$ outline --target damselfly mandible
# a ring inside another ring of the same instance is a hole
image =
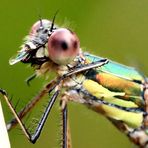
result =
[[[21,49],[15,58],[11,58],[9,62],[12,65],[18,62],[29,64],[35,69],[35,74],[28,79],[27,83],[29,84],[31,80],[35,78],[39,75],[43,75],[51,71],[55,71],[57,73],[57,77],[46,85],[33,100],[32,100],[17,114],[12,104],[9,100],[6,92],[2,88],[0,91],[15,117],[7,126],[8,131],[18,123],[26,136],[30,142],[35,143],[40,135],[49,113],[58,97],[60,104],[62,115],[63,134],[62,147],[71,147],[70,135],[68,131],[68,125],[67,102],[72,101],[77,102],[85,105],[89,108],[103,115],[113,123],[120,131],[125,133],[129,138],[133,142],[141,147],[148,147],[148,106],[148,91],[147,78],[132,67],[128,67],[104,58],[93,55],[92,54],[81,51],[79,39],[75,33],[69,29],[64,28],[60,28],[54,24],[54,19],[51,21],[45,19],[41,19],[33,25],[29,34],[25,39],[25,41]],[[45,110],[34,133],[35,134],[30,134],[21,119],[39,102],[44,95],[52,93],[53,93]]]

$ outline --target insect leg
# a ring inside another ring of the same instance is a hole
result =
[[[54,104],[58,96],[60,91],[58,89],[53,95],[50,100],[47,107],[46,108],[44,113],[43,116],[42,116],[40,121],[35,131],[35,132],[31,137],[30,141],[33,143],[37,142],[36,141],[39,137],[43,128],[47,118],[49,114],[51,109],[52,109],[52,107]]]
[[[63,137],[61,138],[63,138],[62,143],[62,148],[67,148],[67,106],[64,106],[66,107],[62,110],[62,114],[63,128],[63,134],[62,132]]]
[[[21,128],[23,132],[30,142],[35,143],[36,141],[39,137],[43,128],[47,118],[49,114],[51,109],[55,102],[57,97],[58,96],[60,91],[59,90],[55,91],[55,92],[51,98],[46,108],[44,113],[41,118],[37,127],[34,134],[32,135],[30,134],[23,123],[14,109],[13,105],[12,105],[7,96],[5,91],[1,89],[0,88],[0,92],[3,96],[8,106],[15,117]]]
[[[62,78],[65,79],[63,78],[68,77],[74,74],[79,73],[83,71],[84,71],[94,68],[98,68],[108,63],[109,61],[106,59],[101,59],[101,60],[87,64],[82,65],[78,66],[73,70],[70,71],[64,75],[63,76]]]
[[[28,112],[32,110],[35,105],[48,93],[49,93],[54,89],[56,85],[56,81],[52,81],[46,85],[39,93],[39,94],[32,99],[18,114],[19,118],[22,119]],[[17,118],[13,118],[7,125],[7,129],[8,131],[15,127],[18,123],[16,119]]]
[[[23,124],[21,120],[19,118],[14,108],[9,100],[7,96],[6,91],[5,91],[1,89],[0,88],[0,92],[3,96],[3,97],[11,111],[20,125],[20,126],[24,133],[27,138],[30,139],[30,136]]]
[[[61,106],[62,110],[61,109],[62,113],[62,148],[72,148],[71,141],[71,137],[69,124],[68,119],[68,111],[66,102],[62,100],[61,102]],[[62,107],[63,105],[64,107],[65,108]]]

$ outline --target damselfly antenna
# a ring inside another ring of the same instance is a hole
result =
[[[40,17],[39,21],[40,19],[40,28],[44,27],[43,26],[42,18]]]
[[[52,32],[54,25],[55,19],[57,15],[57,12],[58,14],[59,10],[57,10],[53,18],[52,23],[50,28],[50,32]]]

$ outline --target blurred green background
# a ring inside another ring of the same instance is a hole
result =
[[[90,1],[86,0],[53,0],[27,0],[23,1],[17,0],[10,1],[6,0],[0,2],[0,31],[1,35],[0,40],[0,67],[1,71],[0,80],[0,86],[8,91],[10,96],[14,97],[13,102],[19,98],[21,98],[21,102],[19,108],[25,104],[26,98],[30,98],[35,95],[38,90],[43,86],[44,82],[43,78],[35,81],[32,83],[31,87],[27,87],[24,81],[32,72],[32,70],[26,67],[26,65],[19,63],[14,66],[10,66],[8,63],[9,58],[15,54],[22,42],[22,38],[27,34],[32,24],[38,19],[40,14],[44,18],[51,19],[56,11],[59,9],[60,11],[56,19],[56,23],[63,26],[63,25],[67,26],[76,32],[80,39],[83,49],[100,56],[106,57],[124,64],[136,67],[148,75],[148,65],[147,61],[148,45],[148,0],[94,0]],[[70,123],[71,127],[73,148],[117,148],[132,148],[134,145],[130,143],[126,137],[121,133],[109,122],[103,117],[93,112],[80,104],[70,103],[69,107]],[[35,145],[30,144],[24,136],[23,136],[21,131],[15,129],[9,133],[12,148],[41,148],[39,147],[48,148],[52,148],[59,147],[60,136],[59,131],[60,127],[59,112],[58,103],[57,103],[50,115],[41,136]],[[9,121],[11,117],[9,110],[4,103],[3,103],[6,120]]]

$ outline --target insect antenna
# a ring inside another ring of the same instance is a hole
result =
[[[43,23],[41,17],[40,19],[40,27],[42,28],[43,27]]]
[[[42,18],[40,14],[38,15],[40,23],[40,28],[44,27],[43,26]]]
[[[50,32],[52,32],[54,28],[54,24],[57,13],[58,15],[59,10],[58,9],[54,15],[53,20],[52,18],[52,23],[50,28]]]

